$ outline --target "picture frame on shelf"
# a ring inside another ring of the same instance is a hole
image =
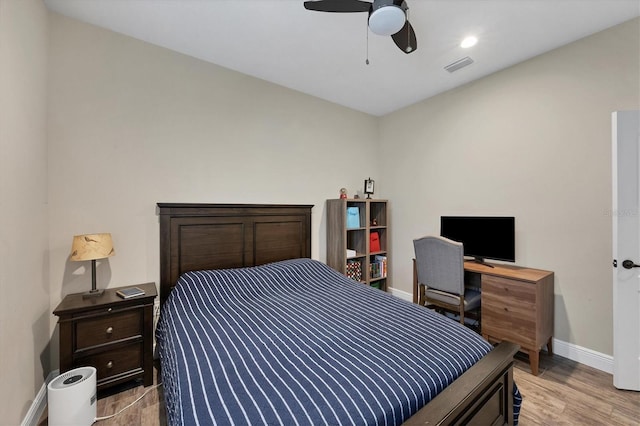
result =
[[[364,180],[364,193],[367,194],[367,198],[370,199],[372,194],[374,194],[374,189],[375,181],[373,180],[369,177],[369,178]]]

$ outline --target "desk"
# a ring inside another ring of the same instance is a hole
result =
[[[548,353],[552,354],[552,340],[554,325],[554,272],[502,264],[491,264],[494,268],[472,261],[465,261],[464,268],[466,272],[479,275],[482,293],[481,304],[481,334],[487,341],[498,342],[505,340],[520,345],[521,350],[528,352],[532,374],[538,375],[539,351],[546,345]],[[418,301],[418,287],[414,286],[414,304]]]

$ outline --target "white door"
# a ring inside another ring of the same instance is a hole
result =
[[[621,111],[612,113],[612,119],[613,223],[613,345],[614,367],[614,386],[619,389],[640,390],[640,171],[640,111]]]

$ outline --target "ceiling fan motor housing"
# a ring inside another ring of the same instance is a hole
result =
[[[401,30],[404,25],[406,20],[406,16],[405,12],[407,8],[405,0],[374,0],[369,16],[369,27],[375,34],[388,36],[396,33]]]

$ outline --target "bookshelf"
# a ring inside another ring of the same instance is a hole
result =
[[[327,265],[361,283],[386,291],[390,285],[388,272],[389,256],[388,246],[389,238],[387,200],[371,199],[329,199],[327,203]],[[372,234],[377,237],[379,248],[372,244]]]

